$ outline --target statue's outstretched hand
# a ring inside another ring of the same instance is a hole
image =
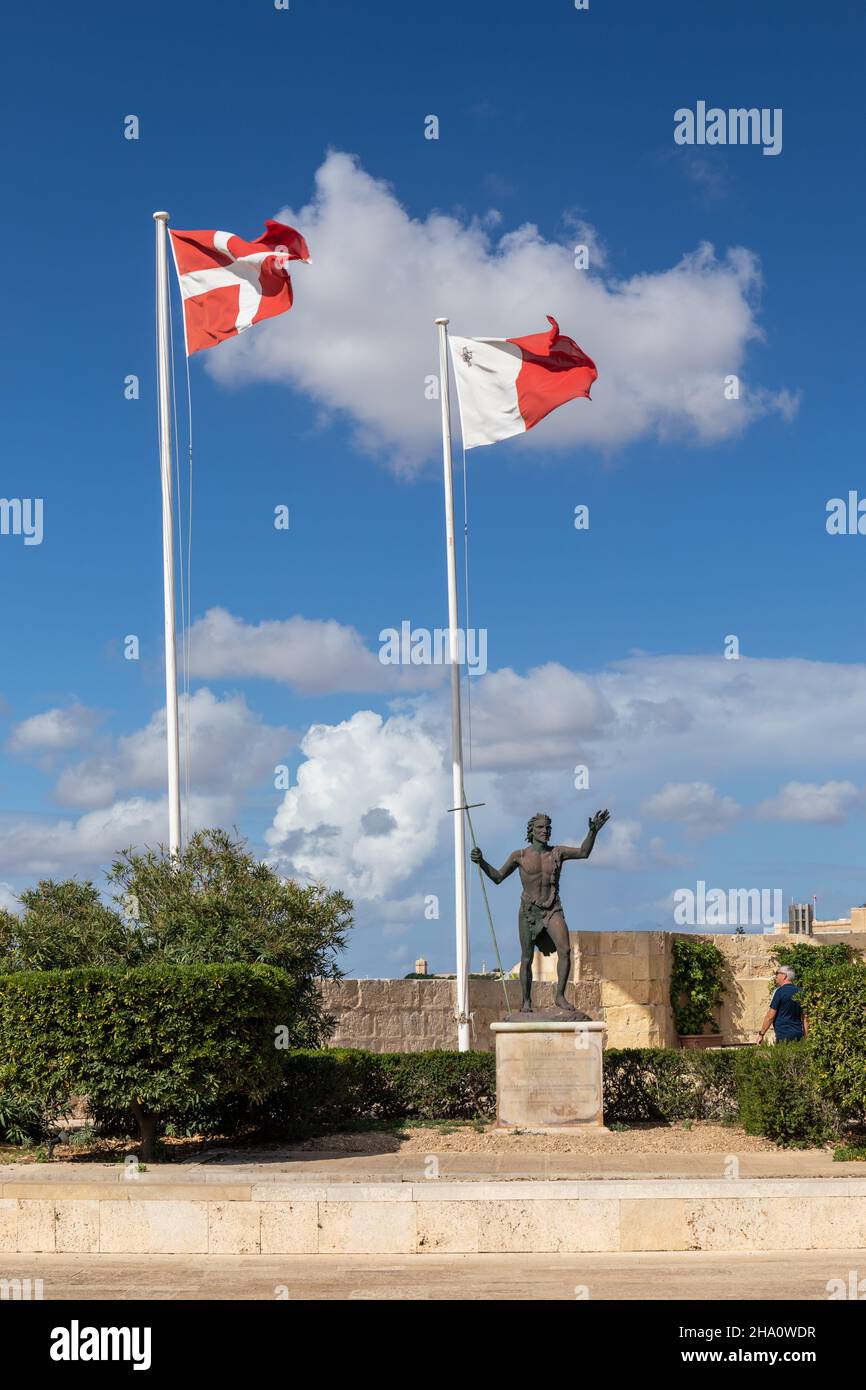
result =
[[[604,825],[610,819],[610,814],[608,809],[600,810],[593,816],[589,817],[589,827],[590,831],[597,834]]]
[[[470,853],[470,857],[473,863],[480,864],[483,858],[481,850],[475,846]]]

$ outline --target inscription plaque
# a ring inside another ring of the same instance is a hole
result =
[[[602,1054],[604,1024],[591,1022],[504,1022],[491,1024],[496,1040],[497,1126],[505,1128],[568,1130],[586,1127],[603,1127]]]

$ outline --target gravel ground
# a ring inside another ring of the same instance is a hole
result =
[[[480,1129],[472,1125],[455,1124],[408,1126],[398,1131],[377,1131],[331,1134],[294,1146],[301,1150],[370,1154],[390,1151],[404,1153],[427,1152],[434,1134],[437,1152],[450,1152],[512,1154],[532,1152],[600,1154],[633,1153],[777,1152],[776,1145],[764,1137],[748,1136],[740,1127],[695,1121],[690,1126],[645,1124],[607,1133],[588,1131],[573,1136],[498,1132],[490,1128]]]
[[[746,1135],[739,1126],[696,1121],[689,1125],[644,1123],[605,1133],[590,1130],[574,1135],[565,1135],[497,1132],[491,1125],[446,1122],[327,1134],[307,1141],[233,1145],[223,1140],[165,1139],[160,1161],[192,1162],[218,1156],[233,1156],[254,1163],[258,1154],[266,1160],[278,1151],[338,1153],[365,1155],[426,1153],[435,1138],[437,1153],[484,1153],[505,1155],[526,1153],[581,1154],[747,1153],[778,1152],[776,1145],[766,1138]],[[123,1154],[137,1151],[135,1140],[94,1139],[83,1145],[58,1145],[53,1156],[60,1162],[122,1162]],[[0,1146],[0,1164],[44,1162],[44,1149]]]

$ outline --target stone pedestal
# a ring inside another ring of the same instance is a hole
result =
[[[602,1053],[605,1024],[597,1022],[543,1021],[533,1022],[500,1021],[490,1024],[495,1037],[497,1094],[497,1128],[567,1133],[586,1128],[603,1129]]]

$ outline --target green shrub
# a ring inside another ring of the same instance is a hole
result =
[[[0,1093],[0,1142],[15,1145],[23,1145],[34,1141],[44,1136],[46,1125],[46,1118],[41,1104],[32,1097],[15,1096]]]
[[[824,1142],[838,1130],[838,1116],[820,1093],[814,1068],[810,1040],[739,1049],[736,1061],[736,1080],[740,1122],[747,1133],[768,1137],[780,1145],[817,1144]]]
[[[866,968],[859,961],[846,964],[836,964],[810,976],[802,988],[802,1003],[808,1018],[810,1047],[816,1084],[820,1092],[840,1113],[844,1119],[862,1123],[866,1120]]]
[[[241,1121],[245,1127],[271,1137],[294,1138],[361,1125],[408,1120],[450,1119],[457,1121],[495,1118],[495,1056],[491,1053],[436,1051],[413,1053],[373,1053],[360,1050],[358,1049],[297,1050],[285,1056],[282,1082],[261,1104],[249,1106]],[[239,1116],[210,1115],[210,1127],[238,1122]]]
[[[795,969],[796,981],[802,989],[821,978],[828,970],[853,964],[863,970],[863,965],[859,958],[853,955],[852,947],[847,943],[814,943],[807,940],[801,940],[789,945],[781,944],[772,952],[779,965],[791,966]],[[770,986],[771,993],[777,987],[773,980]]]
[[[623,1123],[646,1121],[714,1120],[729,1121],[736,1116],[736,1092],[734,1078],[735,1052],[726,1049],[698,1050],[647,1048],[609,1049],[603,1053],[605,1121]]]
[[[24,911],[20,917],[0,908],[0,970],[45,970],[135,963],[136,943],[118,914],[103,904],[93,883],[72,879],[64,881],[44,880],[19,895]]]
[[[853,1161],[866,1161],[866,1144],[840,1144],[835,1149],[833,1155],[833,1160],[842,1162]]]
[[[681,1035],[702,1034],[709,1024],[709,1031],[715,1033],[720,1031],[712,1015],[721,1001],[726,988],[723,982],[725,958],[715,943],[696,937],[674,936],[672,945],[673,955],[670,996],[676,1030]]]
[[[208,1104],[233,1094],[261,1100],[281,1080],[281,1055],[275,1045],[275,1028],[292,1020],[294,985],[287,973],[268,966],[230,964],[203,966],[148,966],[131,969],[91,969],[0,974],[0,1095],[37,1098],[44,1106],[64,1107],[72,1094],[87,1094],[95,1111],[118,1115],[131,1110],[139,1125],[143,1159],[153,1155],[158,1123],[195,1101]]]

